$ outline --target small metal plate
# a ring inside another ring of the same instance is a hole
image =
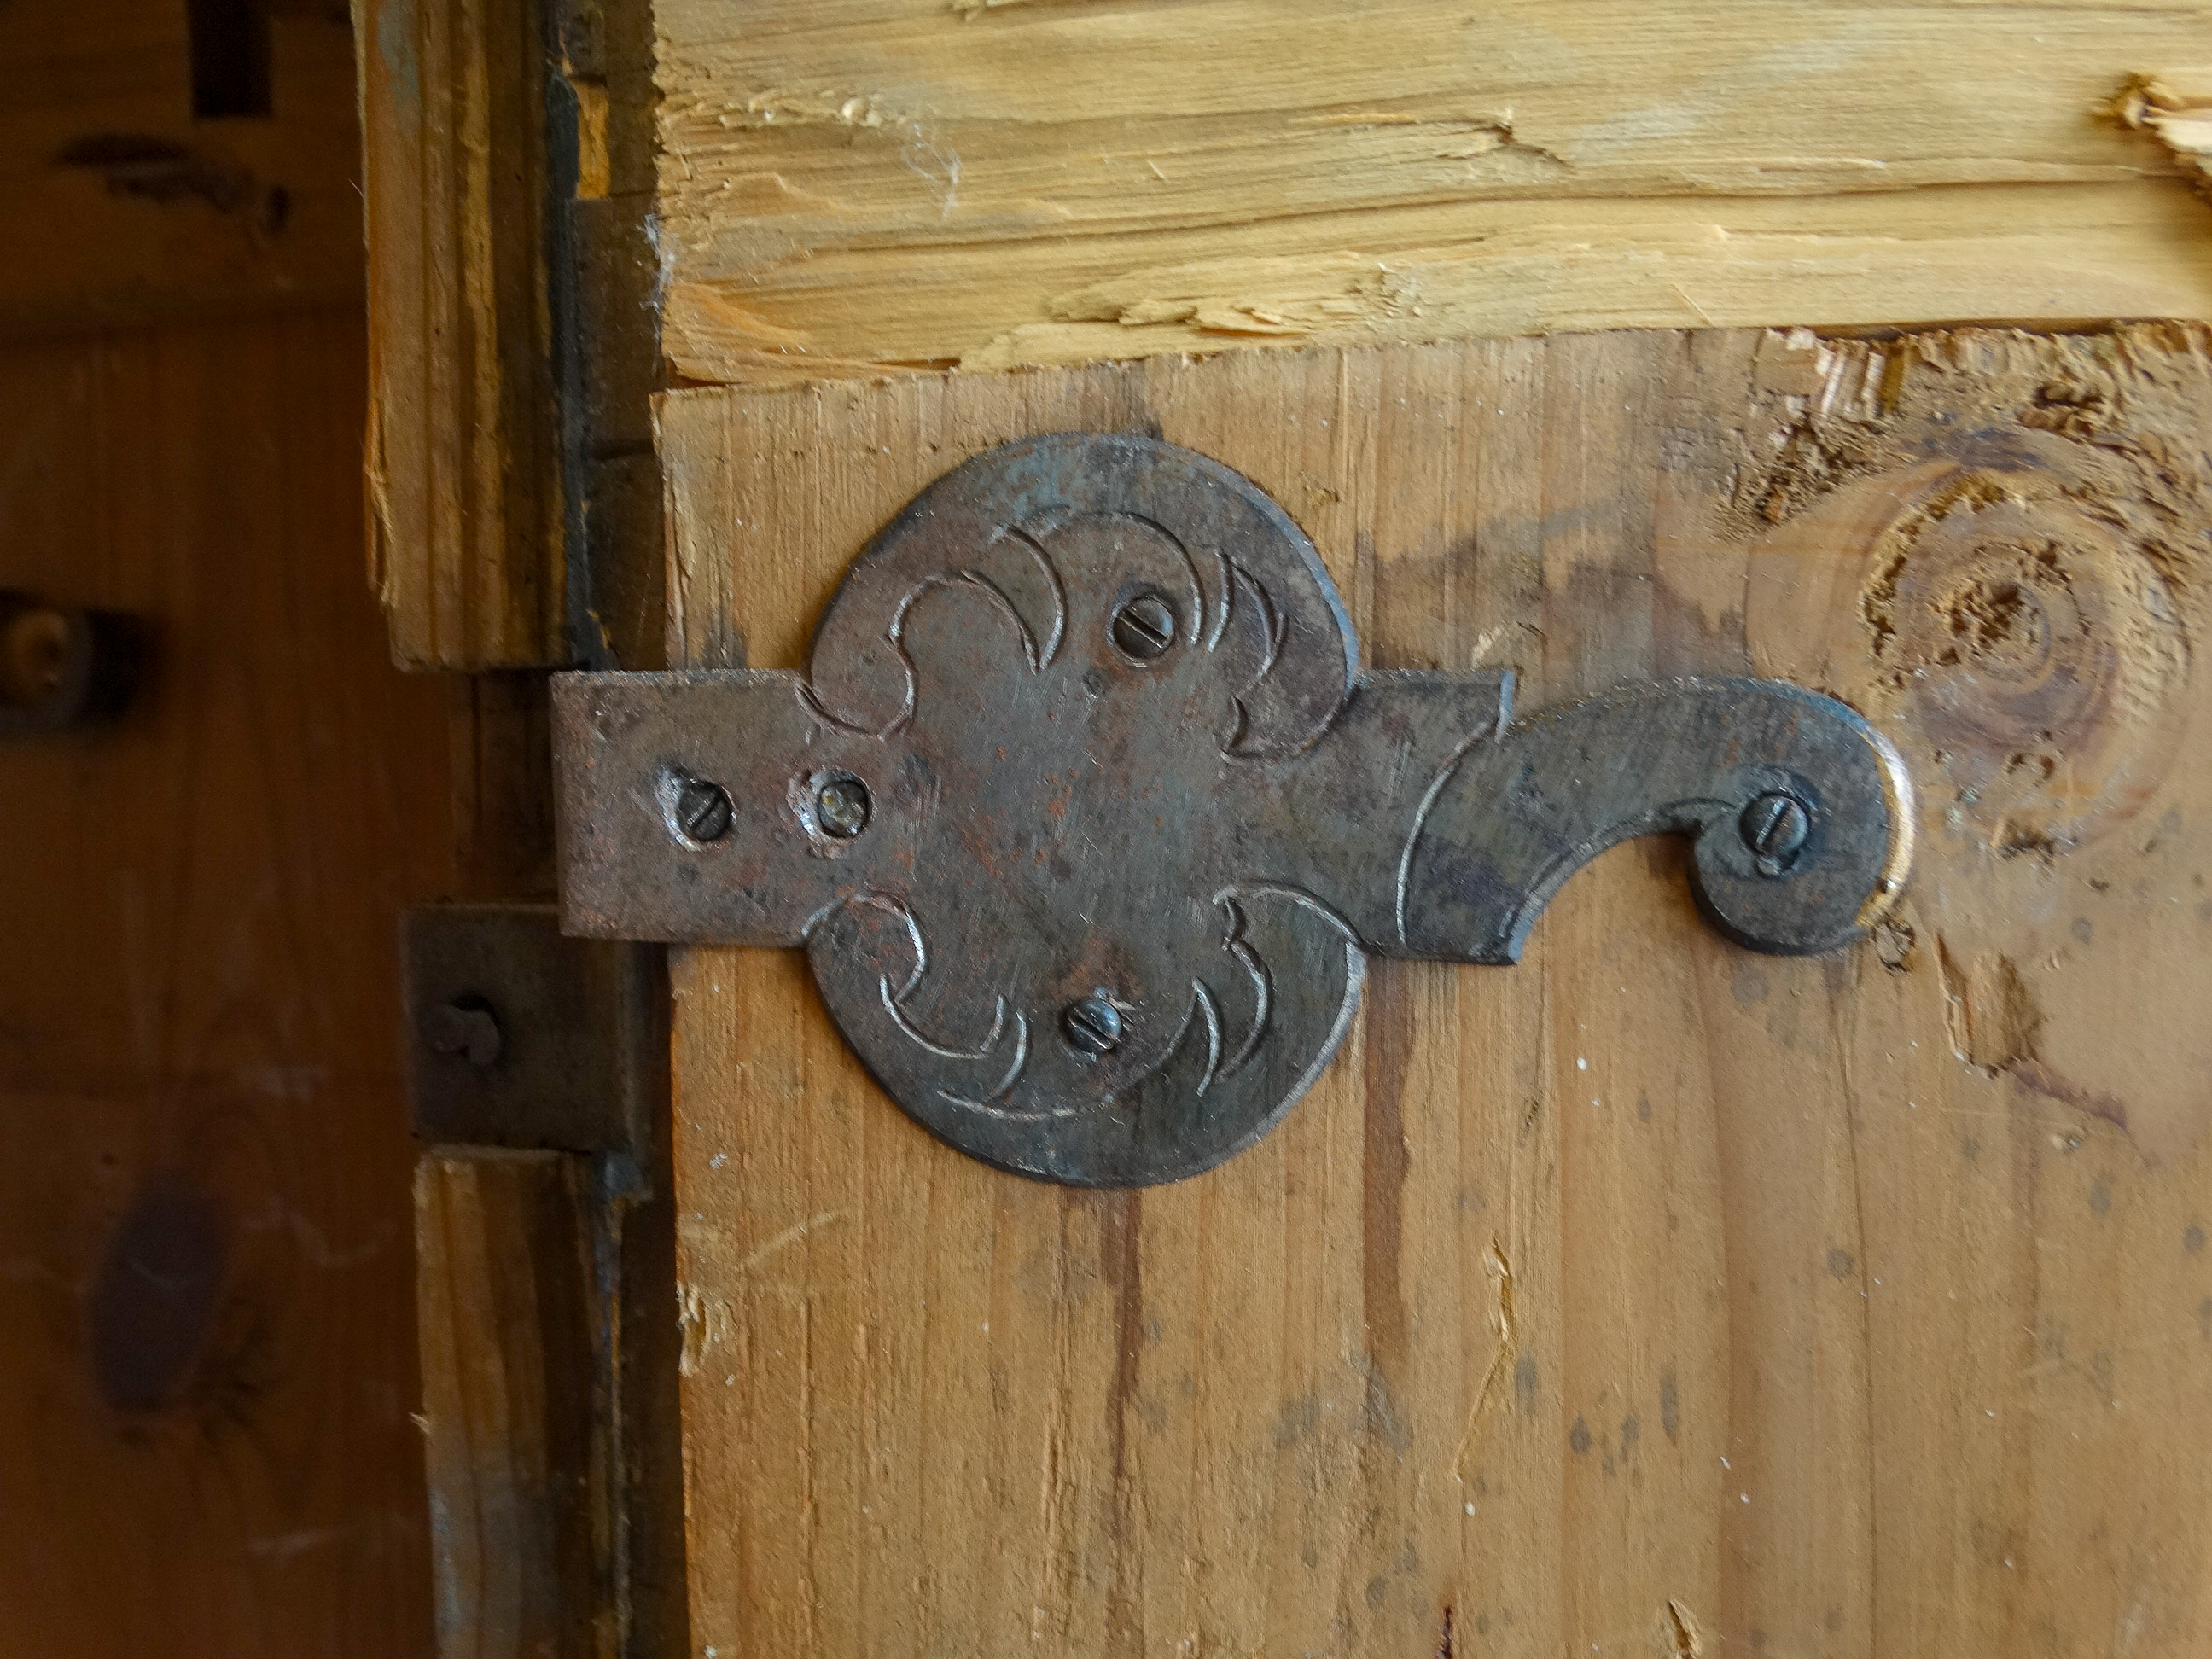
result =
[[[1194,453],[1146,438],[1063,434],[1001,447],[945,476],[884,531],[854,565],[818,628],[811,672],[562,676],[554,686],[564,925],[589,935],[805,947],[825,1002],[869,1069],[911,1115],[955,1146],[1000,1167],[1078,1185],[1148,1185],[1208,1169],[1261,1136],[1320,1074],[1349,1024],[1370,953],[1510,963],[1549,896],[1583,862],[1625,837],[1663,830],[1693,836],[1698,893],[1715,924],[1752,949],[1806,953],[1848,944],[1902,885],[1909,852],[1908,783],[1893,751],[1850,709],[1795,686],[1741,678],[1645,684],[1513,722],[1510,675],[1359,672],[1351,625],[1316,553],[1286,514],[1245,478]]]
[[[406,1066],[414,1133],[428,1142],[596,1152],[630,1147],[653,1024],[653,951],[638,945],[564,936],[551,905],[486,903],[425,906],[405,911],[402,925]]]

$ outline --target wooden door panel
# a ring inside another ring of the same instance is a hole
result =
[[[1859,706],[1901,746],[1921,791],[1920,857],[1905,900],[1866,944],[1822,959],[1757,957],[1722,941],[1695,915],[1675,842],[1620,847],[1568,884],[1515,969],[1376,962],[1355,1032],[1313,1093],[1258,1147],[1190,1182],[1128,1194],[1072,1191],[1000,1174],[931,1139],[871,1085],[827,1021],[798,953],[690,950],[672,968],[693,1644],[727,1655],[2074,1652],[2196,1653],[2212,1635],[2200,1564],[2212,1539],[2212,1264],[2205,1241],[2207,867],[2200,631],[2211,387],[2202,331],[2177,325],[2058,337],[1980,329],[1866,341],[1756,331],[1604,334],[667,395],[660,412],[672,538],[672,661],[795,667],[828,593],[866,538],[929,478],[995,441],[1054,428],[1150,430],[1237,466],[1288,507],[1322,551],[1376,665],[1516,668],[1527,709],[1638,677],[1753,672],[1797,679]]]

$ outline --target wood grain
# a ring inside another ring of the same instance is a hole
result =
[[[1094,4],[794,0],[737,11],[708,0],[657,3],[662,347],[678,374],[745,385],[933,366],[1070,363],[1252,344],[1354,344],[1597,328],[2212,315],[2192,160],[2126,126],[2113,101],[2142,75],[2181,88],[2204,58],[2202,14],[2185,0],[2061,8],[1905,0],[1838,9],[1686,0],[1626,9],[1615,0],[1513,0],[1474,9],[1433,0],[1346,8],[1319,0]]]
[[[117,325],[348,304],[361,301],[360,147],[349,97],[353,72],[350,38],[343,15],[295,0],[255,7],[252,23],[269,33],[267,114],[201,119],[193,110],[187,8],[175,0],[88,0],[67,6],[16,6],[0,10],[0,337],[18,337]]]
[[[546,222],[550,204],[541,14],[528,0],[361,0],[358,8],[370,328],[370,391],[367,462],[371,575],[391,619],[394,658],[410,666],[475,669],[566,661],[563,507]]]
[[[560,1152],[443,1148],[425,1155],[416,1170],[415,1202],[425,1446],[437,1563],[438,1650],[444,1659],[612,1653],[611,1628],[594,1628],[595,1524],[605,1513],[605,1440],[594,1424],[588,1159]]]
[[[395,922],[400,904],[453,891],[446,690],[392,670],[376,607],[360,581],[359,416],[365,376],[357,309],[11,346],[0,356],[0,533],[8,584],[144,617],[155,646],[143,698],[115,728],[0,747],[0,1651],[32,1656],[161,1654],[183,1659],[422,1656],[431,1650],[430,1562],[416,1405],[409,1142],[400,1079]]]
[[[1132,1194],[1066,1191],[997,1174],[935,1143],[870,1085],[827,1023],[798,953],[690,951],[674,962],[676,1123],[693,1644],[721,1655],[1823,1654],[2201,1653],[2212,1639],[2212,1445],[2196,1428],[2212,1397],[2208,869],[2204,561],[2212,555],[2212,340],[2183,325],[2053,337],[1976,329],[1867,342],[1756,331],[1565,337],[671,395],[663,401],[673,661],[789,667],[850,556],[921,483],[994,441],[1055,428],[1151,429],[1235,465],[1285,504],[1322,549],[1376,665],[1516,667],[1528,708],[1630,678],[1705,671],[1786,675],[1858,703],[1900,744],[1922,793],[1922,860],[1901,912],[1869,944],[1826,959],[1751,957],[1697,918],[1673,843],[1618,848],[1566,886],[1516,969],[1378,963],[1356,1032],[1314,1092],[1260,1147],[1192,1182]]]

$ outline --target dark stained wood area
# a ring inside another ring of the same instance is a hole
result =
[[[360,149],[347,6],[326,0],[51,0],[0,8],[0,337],[74,333],[87,327],[362,304]]]
[[[409,1137],[399,1076],[396,909],[455,890],[456,799],[447,766],[478,717],[441,684],[396,673],[362,565],[362,319],[349,309],[9,347],[0,367],[0,584],[141,614],[155,638],[149,689],[112,731],[0,746],[0,1654],[46,1656],[416,1656],[432,1650],[430,1544],[418,1428]]]

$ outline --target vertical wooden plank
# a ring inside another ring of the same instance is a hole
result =
[[[405,1111],[399,1073],[396,911],[453,882],[442,690],[397,674],[351,555],[362,532],[357,418],[364,385],[359,313],[337,310],[12,346],[0,356],[0,532],[10,584],[146,618],[155,649],[138,702],[112,727],[0,748],[0,1650],[15,1654],[420,1656],[431,1648],[430,1587],[416,1395]]]
[[[696,1641],[722,1652],[1310,1651],[1827,1652],[2194,1651],[2209,1607],[2197,1558],[2212,1528],[2185,1425],[2212,1388],[2201,1087],[2204,777],[2185,760],[2212,484],[2194,438],[2212,404],[2205,342],[2192,330],[2142,328],[2064,338],[1972,330],[1869,343],[1796,333],[1626,336],[1280,356],[665,399],[678,660],[792,665],[845,562],[921,483],[987,444],[1034,429],[1148,428],[1233,465],[1286,505],[1318,542],[1378,664],[1513,664],[1533,707],[1638,677],[1750,671],[1796,678],[1864,708],[1901,746],[1922,792],[1923,863],[1906,906],[1862,947],[1817,962],[1750,957],[1710,932],[1666,843],[1616,848],[1565,888],[1511,971],[1379,963],[1355,1035],[1310,1097],[1258,1147],[1200,1178],[1130,1196],[1061,1193],[989,1172],[930,1140],[870,1087],[824,1019],[796,957],[700,951],[680,961],[675,1042]]]
[[[362,295],[359,132],[352,110],[353,45],[343,9],[280,5],[250,14],[264,40],[264,109],[221,115],[197,107],[192,71],[193,9],[168,0],[89,0],[84,5],[10,9],[0,17],[0,59],[8,78],[0,97],[0,239],[12,252],[0,271],[0,337],[19,340],[89,330],[340,307],[358,310]]]
[[[541,20],[531,0],[361,0],[357,11],[371,351],[367,465],[371,576],[390,619],[394,657],[407,666],[472,669],[552,663],[565,659],[562,481],[547,264],[549,196]]]
[[[612,1631],[574,1590],[593,1583],[595,1558],[593,1343],[586,1292],[590,1273],[585,1158],[565,1153],[445,1148],[425,1154],[416,1169],[415,1204],[424,1446],[429,1482],[439,1647],[444,1659],[612,1652]]]

